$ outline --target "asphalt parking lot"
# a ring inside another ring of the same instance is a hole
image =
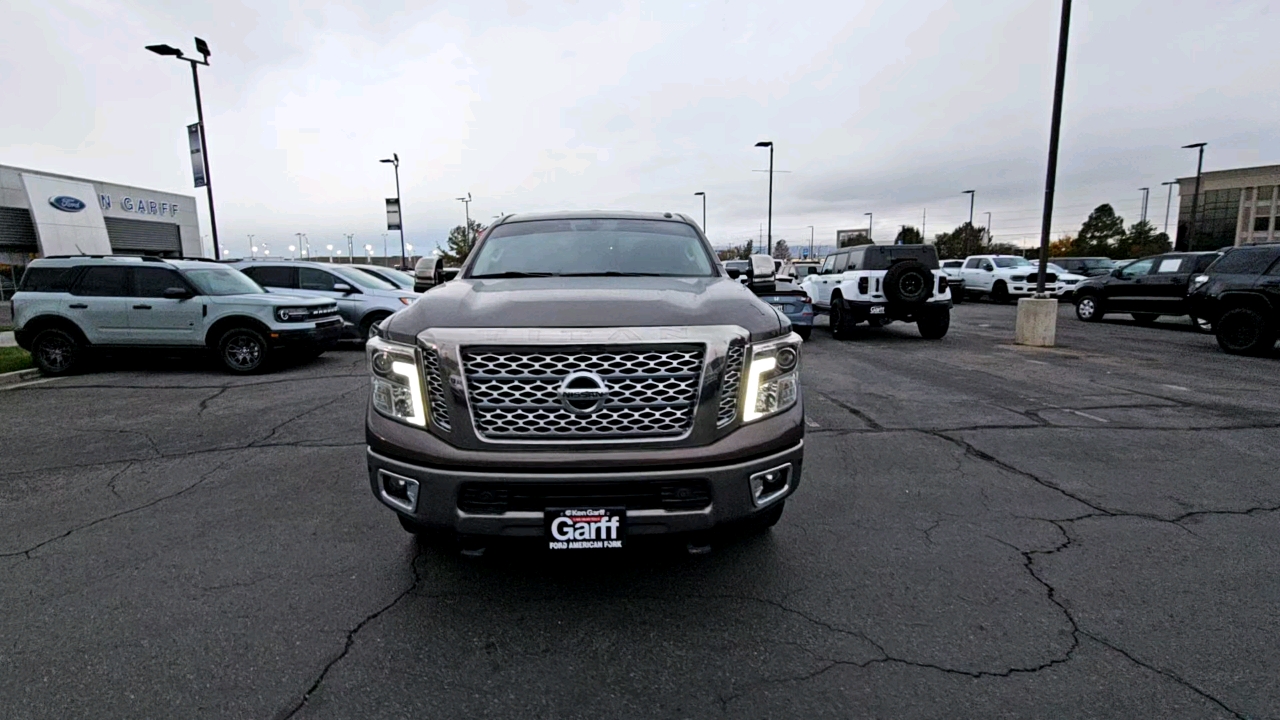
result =
[[[368,392],[362,351],[348,348],[274,375],[237,379],[187,361],[156,361],[0,390],[0,694],[5,718],[121,717],[312,718],[397,717],[875,717],[898,718],[1085,717],[1280,718],[1280,408],[1279,359],[1228,357],[1210,337],[1168,323],[1149,329],[1121,320],[1086,326],[1063,305],[1056,349],[1013,347],[1014,307],[969,303],[956,309],[948,338],[924,342],[910,325],[860,331],[854,340],[836,343],[821,328],[806,346],[804,377],[809,433],[803,484],[773,532],[717,544],[710,555],[690,556],[677,547],[643,547],[618,558],[575,561],[505,547],[474,560],[415,543],[369,494],[363,456],[363,412]]]

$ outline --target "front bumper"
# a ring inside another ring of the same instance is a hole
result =
[[[530,509],[467,513],[459,507],[461,487],[471,483],[499,483],[508,488],[529,487],[528,494],[574,494],[575,488],[588,484],[654,482],[670,484],[704,482],[710,491],[710,502],[700,509],[672,510],[657,508],[627,509],[628,535],[654,535],[706,531],[725,524],[749,519],[774,507],[797,488],[800,480],[804,445],[803,439],[782,450],[739,462],[680,469],[634,469],[616,472],[600,471],[561,471],[545,473],[463,470],[403,462],[367,449],[367,459],[371,488],[379,500],[403,516],[424,527],[472,535],[519,537],[541,537],[544,533],[544,512]],[[791,469],[787,487],[760,506],[753,500],[749,479],[754,474],[787,466]],[[383,487],[388,474],[416,482],[416,496],[411,504],[389,496]]]
[[[271,332],[272,347],[276,349],[328,349],[334,347],[341,336],[343,331],[343,321],[339,318],[334,318],[316,322],[312,328],[281,330]]]

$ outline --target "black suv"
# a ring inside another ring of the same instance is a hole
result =
[[[1230,248],[1201,275],[1193,278],[1189,300],[1194,317],[1203,318],[1213,324],[1220,347],[1228,353],[1254,355],[1266,353],[1274,347],[1280,322],[1280,243]]]
[[[1076,285],[1074,302],[1078,319],[1086,321],[1099,321],[1106,314],[1129,313],[1139,324],[1152,324],[1162,315],[1175,316],[1192,315],[1193,319],[1201,316],[1191,313],[1187,300],[1191,278],[1203,272],[1221,255],[1221,251],[1202,252],[1174,252],[1138,259],[1115,269],[1107,275],[1088,278]],[[1202,329],[1208,330],[1207,326],[1198,323]]]
[[[1104,257],[1055,257],[1050,260],[1056,265],[1071,273],[1088,277],[1103,276],[1110,274],[1117,266],[1116,262],[1110,258]]]

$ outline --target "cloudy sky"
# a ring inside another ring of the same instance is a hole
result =
[[[1060,5],[1054,0],[858,0],[580,2],[501,0],[342,3],[70,0],[9,0],[0,32],[0,163],[200,195],[202,233],[209,231],[202,193],[192,189],[184,129],[196,116],[187,65],[145,52],[146,44],[169,43],[194,53],[192,35],[207,39],[214,55],[201,77],[220,235],[233,254],[245,254],[249,232],[281,249],[300,231],[321,247],[349,232],[381,249],[385,198],[395,195],[391,169],[376,160],[399,153],[407,235],[419,249],[435,245],[464,215],[457,196],[472,193],[471,215],[486,221],[497,213],[569,208],[626,208],[702,214],[696,191],[707,191],[709,235],[718,246],[757,235],[767,213],[767,151],[752,147],[760,139],[777,143],[774,203],[774,236],[807,243],[812,224],[820,245],[874,213],[876,238],[885,240],[927,211],[929,235],[968,219],[967,189],[977,189],[976,221],[990,211],[997,240],[1038,236]],[[1207,141],[1206,169],[1280,163],[1279,7],[1271,0],[1076,0],[1072,28],[1054,231],[1074,231],[1092,206],[1110,201],[1129,222],[1138,219],[1141,186],[1153,187],[1149,216],[1162,227],[1166,196],[1160,182],[1195,173],[1195,156],[1178,146]]]

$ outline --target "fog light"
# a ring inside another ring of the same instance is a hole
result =
[[[415,510],[419,491],[419,483],[413,479],[389,473],[385,471],[379,471],[381,497],[387,502],[395,506],[411,512]]]
[[[789,490],[789,482],[791,470],[791,465],[787,464],[751,475],[749,481],[753,503],[758,507],[769,504],[781,497]]]

